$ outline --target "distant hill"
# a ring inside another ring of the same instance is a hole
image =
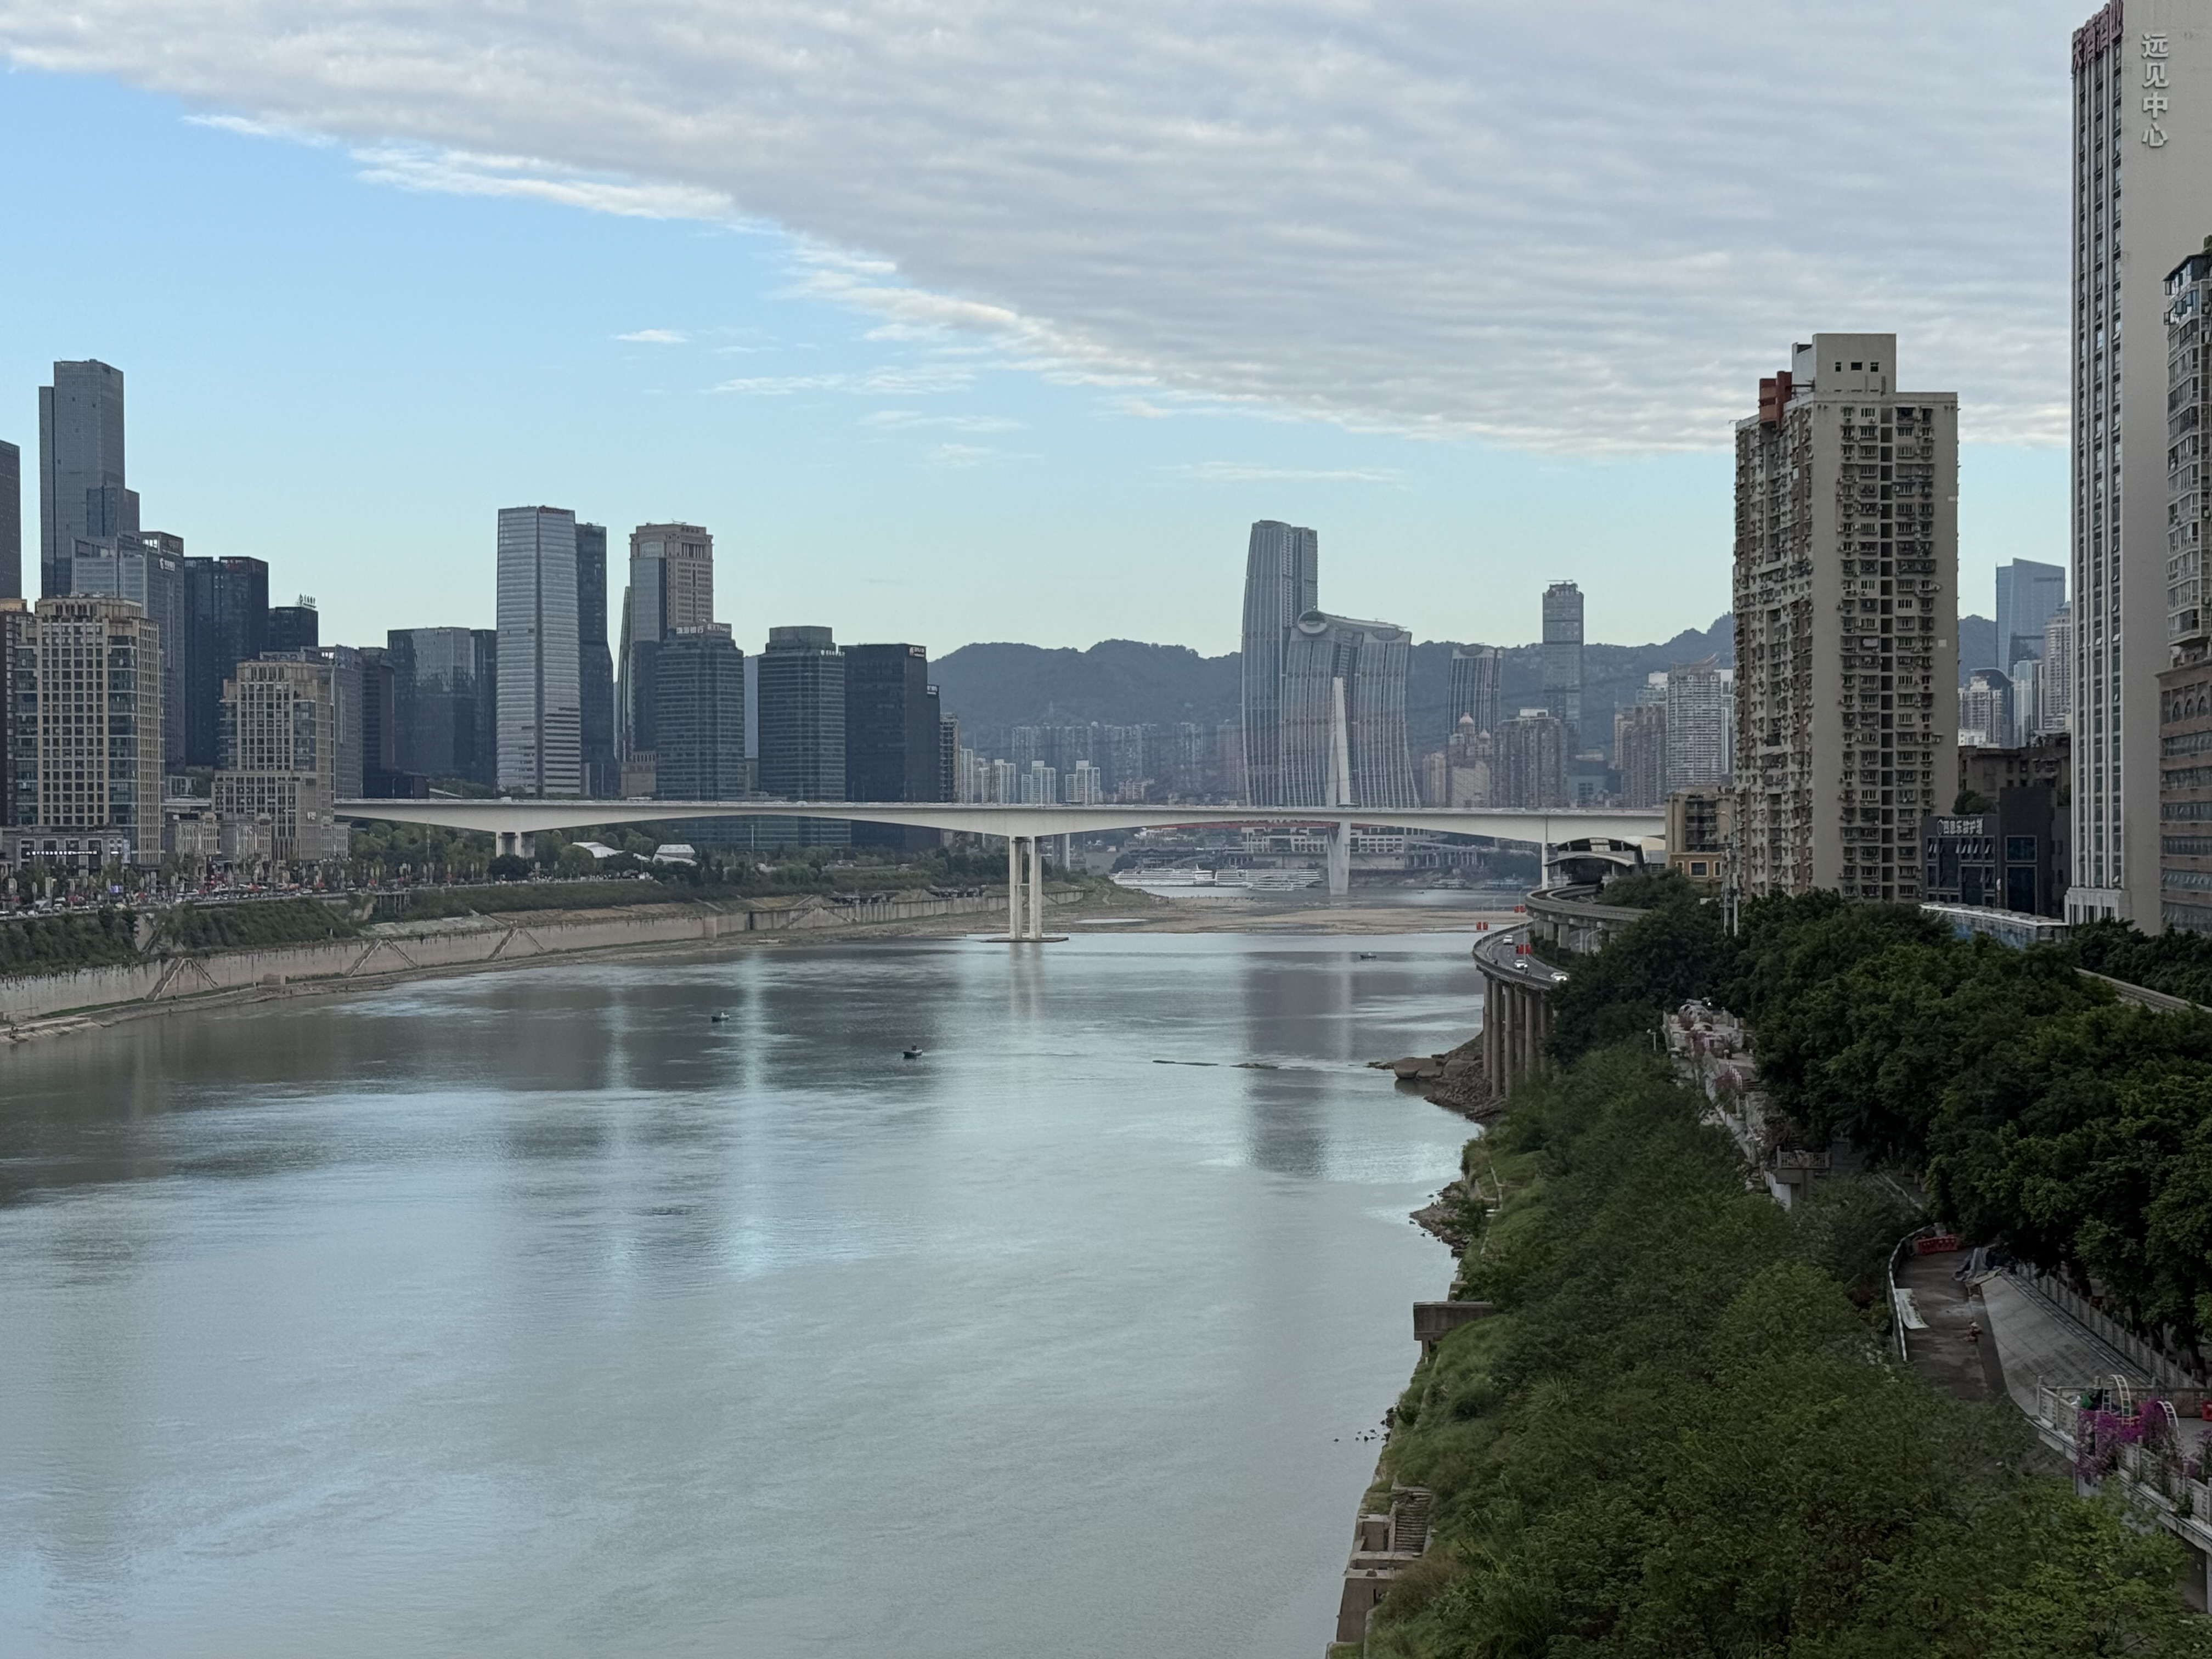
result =
[[[1209,659],[1185,647],[1115,640],[1080,651],[1007,643],[980,643],[961,647],[932,665],[946,713],[959,716],[972,738],[988,750],[1003,745],[1006,729],[1024,724],[1212,724],[1238,718],[1241,708],[1241,659],[1237,652]],[[1725,666],[1733,664],[1732,618],[1724,615],[1705,631],[1686,630],[1668,641],[1630,647],[1594,644],[1585,647],[1584,720],[1593,740],[1609,744],[1613,708],[1631,702],[1647,674],[1711,655]],[[1442,745],[1448,727],[1450,641],[1431,641],[1413,647],[1408,683],[1408,729],[1417,754]],[[1540,702],[1540,646],[1508,647],[1501,669],[1501,692],[1509,709]]]

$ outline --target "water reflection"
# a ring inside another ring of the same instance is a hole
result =
[[[1406,1301],[1434,1291],[1443,1261],[1402,1218],[1453,1163],[1462,1126],[1358,1066],[1464,1036],[1474,988],[1463,939],[1391,941],[1388,960],[1357,962],[1358,942],[1200,936],[1095,939],[1016,951],[963,941],[778,948],[696,963],[571,965],[149,1024],[0,1055],[0,1650],[15,1654],[750,1653],[1276,1656],[1320,1640],[1366,1458],[1350,1440],[1403,1382]]]

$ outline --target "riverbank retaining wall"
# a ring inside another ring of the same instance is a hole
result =
[[[328,942],[173,956],[52,975],[0,977],[0,1027],[128,1004],[155,1003],[301,981],[366,978],[504,963],[626,947],[709,942],[739,934],[854,927],[1006,908],[1002,895],[882,900],[839,905],[809,902],[763,909],[732,910],[702,905],[675,906],[604,915],[532,921],[527,914],[460,919],[449,927],[416,931],[395,928]]]

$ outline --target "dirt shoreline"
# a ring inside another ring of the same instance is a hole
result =
[[[253,985],[153,1002],[122,1002],[75,1010],[23,1022],[10,1030],[0,1054],[47,1037],[79,1034],[146,1020],[200,1014],[237,1016],[276,1004],[385,990],[395,986],[514,969],[599,962],[703,959],[756,949],[798,949],[850,940],[959,937],[988,933],[991,909],[833,927],[726,934],[718,939],[643,942],[483,961],[401,968],[385,972],[297,980],[277,985]],[[1053,907],[1052,924],[1078,933],[1269,933],[1293,936],[1381,935],[1474,930],[1474,923],[1510,918],[1510,907],[1490,910],[1344,903],[1322,905],[1244,900],[1201,908],[1125,890],[1107,898]],[[492,920],[504,926],[540,927],[591,916],[595,913],[552,910],[503,913]]]

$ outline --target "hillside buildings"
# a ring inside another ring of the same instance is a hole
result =
[[[1893,334],[1826,334],[1794,348],[1790,368],[1761,382],[1758,413],[1737,423],[1734,599],[1737,658],[1737,814],[1742,890],[1750,896],[1829,888],[1847,896],[1905,902],[1921,896],[1918,819],[1956,792],[1956,757],[1947,741],[1956,684],[1957,412],[1955,394],[1902,392]]]

